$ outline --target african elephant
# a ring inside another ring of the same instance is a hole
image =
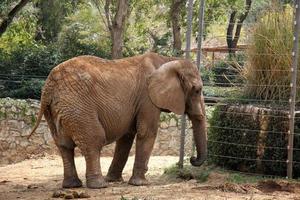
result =
[[[200,166],[207,157],[207,142],[204,103],[202,92],[203,85],[196,66],[187,60],[162,56],[154,53],[145,53],[147,54],[116,60],[107,60],[92,56],[81,56],[73,58],[58,65],[51,71],[45,83],[41,97],[41,105],[36,124],[33,129],[32,133],[37,129],[43,115],[47,121],[53,138],[61,154],[64,168],[64,177],[62,185],[64,188],[79,187],[83,184],[78,177],[74,161],[74,148],[78,146],[86,160],[86,183],[88,188],[100,188],[108,186],[106,181],[122,181],[122,172],[128,157],[134,139],[136,136],[136,151],[133,172],[128,184],[137,185],[144,185],[148,183],[145,177],[149,158],[152,151],[158,128],[159,117],[161,112],[173,112],[177,114],[182,114],[186,113],[192,122],[194,139],[196,144],[197,157],[191,157],[191,165]],[[116,141],[114,156],[106,178],[102,176],[100,165],[100,154],[102,147]]]

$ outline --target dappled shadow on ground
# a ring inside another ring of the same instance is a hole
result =
[[[51,157],[35,160],[30,160],[0,168],[0,199],[8,200],[13,199],[35,200],[48,199],[52,199],[53,195],[60,199],[67,198],[64,196],[69,195],[68,198],[74,197],[83,193],[90,199],[95,199],[120,200],[121,198],[131,200],[135,197],[138,199],[148,200],[165,199],[201,199],[205,200],[218,199],[236,200],[257,199],[300,199],[300,183],[293,183],[282,181],[277,182],[267,181],[262,181],[255,184],[235,184],[226,182],[226,175],[216,173],[215,171],[210,173],[206,181],[202,183],[198,183],[192,176],[192,180],[172,179],[163,175],[164,169],[171,166],[177,161],[177,157],[152,157],[149,166],[148,179],[151,185],[143,186],[132,186],[125,182],[110,183],[107,188],[99,189],[89,189],[85,187],[68,190],[61,189],[61,184],[63,176],[61,159],[58,157]],[[76,158],[76,163],[78,167],[78,173],[84,183],[85,165],[83,158]],[[128,166],[124,169],[124,181],[130,179],[134,158],[130,157]],[[102,158],[101,162],[104,175],[106,173],[112,158]]]
[[[230,192],[246,194],[259,193],[265,193],[270,194],[278,192],[282,192],[300,194],[300,183],[299,183],[284,181],[268,180],[265,180],[261,181],[257,182],[259,183],[247,184],[225,183],[217,185],[207,185],[196,187],[193,189],[206,190],[218,190],[224,192]]]

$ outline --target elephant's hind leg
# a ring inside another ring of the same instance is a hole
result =
[[[71,138],[67,136],[59,130],[57,130],[50,109],[46,109],[44,114],[49,126],[51,133],[56,144],[60,152],[63,161],[64,173],[64,179],[62,185],[63,188],[73,188],[80,187],[82,186],[82,182],[78,177],[75,165],[74,158],[74,152],[75,144]]]
[[[80,187],[82,186],[82,182],[78,177],[75,165],[74,158],[74,148],[67,148],[62,146],[58,146],[59,149],[62,157],[64,169],[64,179],[62,185],[63,188],[73,188]]]
[[[122,174],[123,169],[128,159],[129,154],[134,140],[135,135],[135,131],[134,133],[130,133],[125,135],[116,142],[116,145],[113,160],[110,166],[108,173],[106,177],[106,181],[113,182],[123,181]]]
[[[105,143],[105,132],[98,120],[88,119],[87,118],[86,123],[78,122],[76,126],[77,127],[76,134],[74,134],[74,140],[76,144],[79,148],[85,158],[86,164],[86,183],[88,188],[100,188],[107,187],[108,184],[105,181],[103,176],[102,176],[100,164],[100,153],[102,148]]]

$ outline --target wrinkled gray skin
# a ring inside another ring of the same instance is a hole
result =
[[[106,181],[121,181],[123,169],[127,160],[134,138],[136,138],[136,153],[132,176],[128,183],[134,185],[144,185],[149,183],[145,177],[147,166],[157,133],[159,118],[161,111],[169,111],[179,114],[187,114],[192,121],[194,138],[196,145],[197,157],[191,157],[191,165],[200,166],[207,157],[206,131],[204,102],[202,92],[202,82],[198,72],[196,66],[187,60],[179,60],[175,58],[166,57],[153,53],[148,53],[143,55],[122,59],[110,61],[91,56],[82,56],[71,59],[59,65],[52,70],[47,79],[42,92],[41,107],[37,122],[32,132],[36,129],[43,115],[45,116],[55,142],[61,154],[64,167],[64,178],[62,186],[66,188],[79,187],[83,184],[78,177],[74,162],[74,148],[78,146],[86,160],[86,174],[87,188],[100,188],[108,186]],[[116,141],[114,157],[106,177],[102,176],[100,165],[100,154],[102,147]]]

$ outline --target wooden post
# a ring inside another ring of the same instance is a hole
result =
[[[193,0],[189,0],[188,3],[188,16],[187,23],[186,42],[185,58],[187,59],[190,59],[191,41],[192,24],[193,6]],[[186,131],[186,116],[184,113],[181,117],[181,130],[180,145],[180,149],[179,162],[178,164],[179,168],[183,168],[184,156],[185,137]]]
[[[200,71],[200,69],[201,55],[203,34],[204,26],[204,12],[205,4],[205,0],[201,0],[199,10],[199,14],[198,35],[197,40],[198,38],[197,50],[198,48],[197,55],[197,66]]]

